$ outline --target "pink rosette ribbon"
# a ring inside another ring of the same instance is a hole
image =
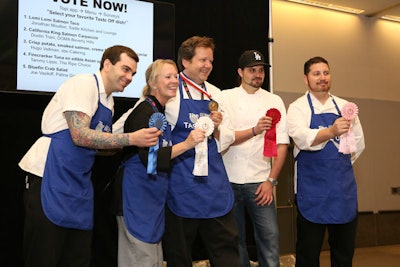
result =
[[[358,108],[356,104],[351,102],[349,102],[344,105],[343,106],[341,110],[341,114],[343,118],[350,121],[350,127],[348,132],[340,136],[339,152],[343,153],[344,154],[349,154],[356,151],[357,149],[356,147],[354,133],[352,128],[353,126],[353,121],[356,117],[358,114]]]
[[[271,128],[267,131],[266,132],[264,136],[264,148],[263,155],[266,157],[273,157],[277,156],[276,134],[276,124],[280,121],[281,115],[279,110],[275,108],[271,108],[266,112],[266,116],[271,117],[272,119],[272,123]]]

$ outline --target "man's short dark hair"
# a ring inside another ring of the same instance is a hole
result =
[[[307,74],[311,71],[310,70],[311,65],[319,63],[324,63],[328,65],[329,68],[329,66],[328,62],[325,58],[318,56],[311,58],[307,61],[305,62],[304,67],[304,75],[309,75]]]
[[[127,54],[128,56],[137,62],[139,62],[139,58],[135,51],[128,47],[120,45],[116,45],[106,49],[103,54],[100,65],[100,70],[102,70],[104,66],[104,60],[109,59],[113,66],[114,65],[120,60],[120,55],[123,53]]]

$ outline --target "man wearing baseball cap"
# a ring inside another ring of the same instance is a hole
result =
[[[242,267],[250,267],[250,263],[246,243],[246,234],[245,215],[246,209],[252,219],[257,249],[258,267],[279,267],[279,238],[277,217],[273,192],[273,187],[277,185],[277,179],[286,158],[289,141],[286,123],[286,109],[281,98],[261,88],[265,77],[265,68],[270,66],[265,62],[263,54],[256,50],[247,50],[240,56],[237,70],[240,80],[240,86],[222,91],[223,99],[225,104],[224,109],[230,119],[231,126],[235,131],[235,142],[223,154],[223,159],[235,197],[234,213],[239,232],[239,249]],[[275,138],[272,142],[274,149],[266,151],[264,145],[266,133],[271,133],[273,130],[275,134]],[[279,115],[278,120],[268,112],[272,110]]]
[[[244,69],[246,67],[251,67],[259,65],[266,66],[270,66],[269,64],[265,63],[264,56],[259,51],[255,50],[248,50],[244,52],[243,52],[239,59],[239,67],[240,69]]]

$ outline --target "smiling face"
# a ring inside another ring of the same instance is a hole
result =
[[[331,76],[329,67],[326,63],[320,62],[321,63],[312,64],[309,71],[306,76],[305,74],[304,77],[304,81],[307,85],[309,88],[311,93],[315,95],[327,94],[329,92],[331,85]]]
[[[107,95],[109,95],[114,92],[123,92],[126,87],[130,84],[137,70],[137,62],[126,54],[122,53],[120,56],[120,60],[113,65],[110,60],[106,59],[104,63],[104,67],[101,71],[105,88]]]
[[[204,83],[207,79],[213,68],[213,50],[208,47],[196,47],[194,56],[190,60],[182,59],[182,64],[184,67],[184,71],[185,75],[198,84]]]
[[[164,63],[160,69],[160,73],[156,76],[155,81],[151,83],[152,91],[152,95],[154,95],[160,103],[161,105],[165,106],[166,102],[171,98],[176,96],[177,89],[179,85],[178,76],[178,72],[176,66],[173,64],[168,63]]]

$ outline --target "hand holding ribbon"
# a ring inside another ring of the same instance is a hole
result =
[[[272,119],[272,124],[270,129],[266,131],[265,135],[264,136],[264,148],[263,155],[266,157],[273,157],[277,156],[276,134],[276,124],[280,121],[281,115],[279,110],[275,108],[271,108],[266,112],[266,116],[271,117]]]
[[[148,158],[147,173],[148,174],[157,174],[156,168],[157,166],[157,155],[159,147],[159,142],[157,142],[157,144],[149,148]],[[164,132],[166,129],[167,125],[167,121],[165,117],[162,113],[158,112],[152,114],[149,120],[149,127],[155,127],[161,131]],[[162,135],[160,135],[159,138],[162,138]]]
[[[344,154],[349,154],[356,151],[357,149],[356,147],[354,133],[352,129],[353,125],[353,121],[356,117],[358,114],[358,108],[356,104],[351,102],[349,102],[344,105],[343,106],[341,110],[341,114],[343,118],[350,121],[350,127],[347,133],[341,135],[340,137],[339,152],[343,153]]]

